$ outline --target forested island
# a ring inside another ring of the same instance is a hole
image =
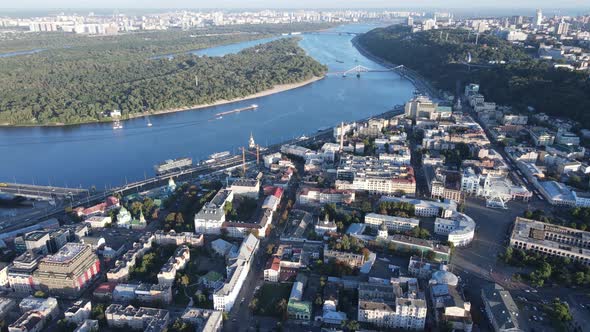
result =
[[[590,84],[587,73],[576,72],[563,69],[555,69],[551,63],[534,58],[521,47],[515,46],[490,34],[480,34],[477,46],[475,42],[475,35],[464,30],[448,29],[412,33],[408,27],[398,25],[372,30],[360,36],[357,40],[361,46],[374,55],[395,64],[402,64],[418,72],[431,81],[439,88],[453,92],[459,87],[458,83],[480,83],[483,94],[490,100],[501,104],[513,106],[516,111],[526,112],[530,105],[538,112],[556,116],[567,117],[581,122],[582,126],[586,128],[590,127]],[[468,54],[471,54],[471,64],[467,64]]]
[[[272,88],[278,85],[300,83],[323,75],[327,69],[308,55],[299,47],[295,38],[285,38],[246,49],[238,53],[219,57],[198,56],[186,53],[190,50],[268,37],[283,32],[319,28],[313,25],[256,27],[257,31],[250,31],[246,28],[232,31],[221,29],[196,33],[179,31],[150,33],[85,39],[54,35],[48,38],[56,41],[46,51],[31,55],[0,58],[0,125],[55,125],[110,121],[108,113],[115,109],[121,109],[123,118],[155,112],[177,109],[246,97]],[[0,53],[4,52],[42,47],[38,42],[16,40],[0,47]],[[172,57],[153,58],[164,54],[176,54]]]

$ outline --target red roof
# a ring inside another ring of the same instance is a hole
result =
[[[266,269],[271,269],[275,271],[279,271],[280,269],[280,262],[281,262],[279,258],[275,256],[271,259],[269,259],[266,265]]]
[[[115,282],[104,282],[106,283],[102,283],[94,290],[94,294],[102,295],[107,294],[111,294],[117,285],[117,283]]]
[[[114,206],[118,206],[119,204],[119,199],[113,196],[108,196],[106,200],[106,206],[109,207]]]
[[[89,215],[98,212],[104,212],[105,208],[106,210],[107,203],[101,203],[83,210],[82,213],[84,215]]]
[[[276,187],[273,195],[279,199],[281,199],[283,193],[283,189],[279,187],[277,187],[277,189]]]

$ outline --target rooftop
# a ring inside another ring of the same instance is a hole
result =
[[[510,330],[512,329],[517,330],[519,326],[517,319],[519,311],[509,292],[505,290],[499,285],[494,283],[482,289],[482,297],[489,307],[494,319],[501,330]]]
[[[74,259],[84,251],[88,246],[84,244],[68,242],[55,254],[49,255],[42,259],[42,262],[49,263],[62,263],[60,264],[67,263]]]

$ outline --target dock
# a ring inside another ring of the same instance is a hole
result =
[[[229,111],[221,112],[214,115],[216,116],[222,116],[241,112],[246,111],[256,110],[258,107],[258,105],[256,104],[252,104],[252,105],[245,107],[236,109]]]

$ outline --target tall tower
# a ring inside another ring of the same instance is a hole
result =
[[[340,147],[339,151],[341,152],[343,151],[344,137],[344,122],[341,122],[340,135]]]
[[[537,9],[536,12],[535,21],[535,25],[536,27],[540,27],[542,23],[543,18],[542,11],[541,9]]]
[[[249,149],[254,149],[256,148],[256,144],[254,138],[253,139],[253,134],[251,133],[249,140]]]

